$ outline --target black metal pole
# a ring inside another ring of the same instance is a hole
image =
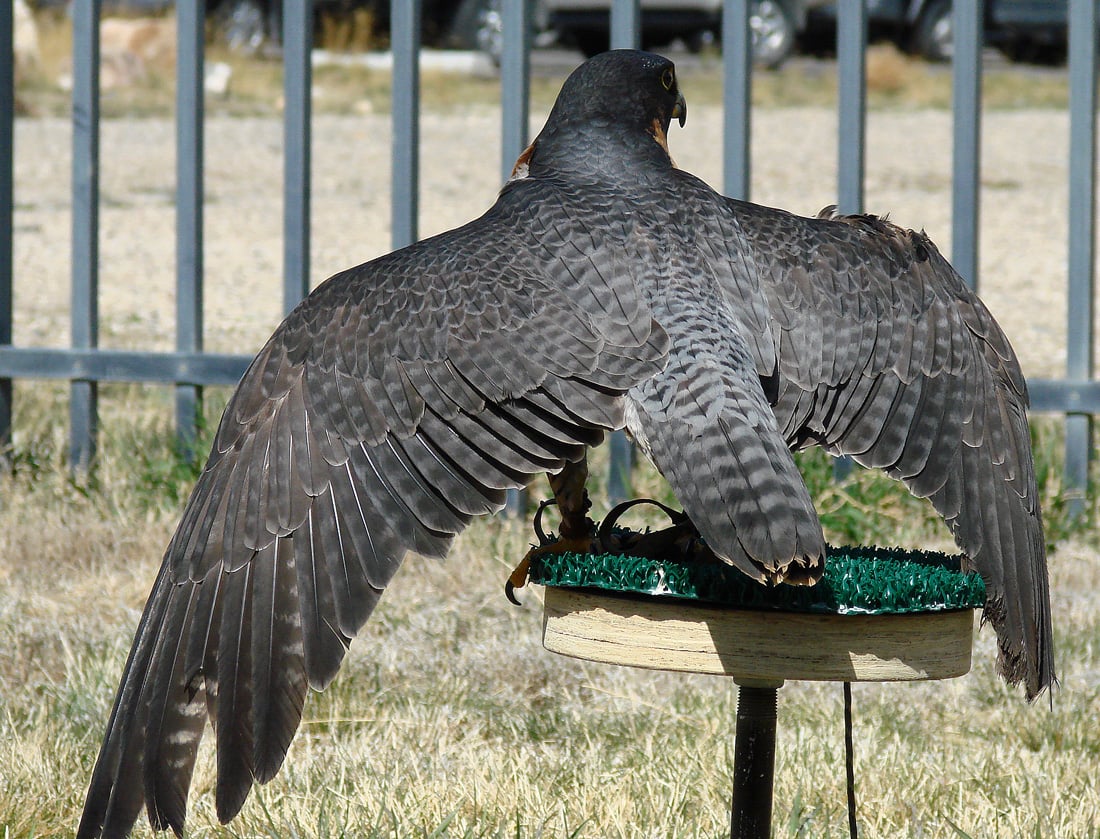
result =
[[[852,682],[844,682],[843,686],[846,771],[847,799],[849,832],[850,839],[858,839],[858,829],[856,815],[853,720],[852,705]]]
[[[770,839],[777,716],[777,686],[764,687],[740,685],[737,711],[734,768],[734,786],[731,810],[731,839]]]

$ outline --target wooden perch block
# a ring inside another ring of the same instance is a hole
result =
[[[817,614],[716,607],[678,599],[639,595],[622,595],[550,586],[545,591],[543,646],[553,652],[593,661],[655,669],[726,675],[743,684],[778,683],[787,680],[832,681],[905,681],[953,678],[970,671],[973,634],[973,609],[883,615]]]

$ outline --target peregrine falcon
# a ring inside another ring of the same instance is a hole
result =
[[[227,404],[208,459],[167,550],[139,625],[89,789],[78,837],[124,836],[144,806],[154,827],[182,833],[194,760],[207,718],[216,732],[218,816],[225,822],[240,810],[253,784],[273,778],[299,725],[307,688],[325,688],[408,551],[441,558],[472,518],[501,510],[507,492],[547,472],[560,493],[609,430],[626,428],[668,483],[713,553],[764,583],[813,581],[820,573],[826,549],[820,523],[791,451],[814,445],[884,471],[933,504],[988,587],[985,617],[998,633],[1000,673],[1032,698],[1055,682],[1044,540],[1026,417],[1027,389],[1015,354],[992,315],[926,237],[873,216],[800,216],[723,197],[671,161],[665,132],[687,116],[674,65],[662,56],[619,50],[595,57],[568,77],[544,127],[487,213],[466,225],[335,275],[297,306],[262,348]]]

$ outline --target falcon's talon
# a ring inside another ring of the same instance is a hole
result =
[[[524,587],[527,583],[529,577],[530,559],[533,553],[529,551],[511,573],[505,584],[505,594],[510,603],[516,606],[522,606],[522,603],[516,598],[514,593],[516,589]],[[542,505],[539,506],[541,512]]]
[[[544,499],[540,501],[533,520],[533,527],[539,539],[539,545],[545,545],[554,541],[554,537],[544,532],[542,528],[542,517],[545,509],[549,506],[553,506],[557,504],[557,499]]]
[[[560,537],[531,548],[511,573],[505,585],[505,595],[511,603],[518,606],[523,605],[514,595],[515,590],[524,587],[529,579],[531,562],[534,558],[546,555],[570,553],[586,554],[598,551],[598,543],[594,536],[586,538],[574,538]],[[588,521],[594,533],[595,527],[594,522]]]
[[[517,599],[514,593],[516,587],[510,579],[505,582],[505,593],[506,597],[511,604],[518,607],[522,607],[523,603]],[[523,584],[526,585],[526,579]]]

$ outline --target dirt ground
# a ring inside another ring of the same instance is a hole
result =
[[[1060,376],[1065,362],[1068,122],[1065,113],[1049,110],[992,111],[983,116],[981,292],[1017,348],[1029,377]],[[214,118],[206,125],[206,346],[210,350],[252,353],[280,319],[282,247],[282,126],[276,119]],[[169,119],[107,120],[101,128],[101,345],[109,347],[171,349],[174,331],[174,129]],[[67,119],[20,119],[16,125],[15,340],[20,345],[59,346],[68,342],[71,212],[71,134]],[[389,250],[390,125],[388,115],[315,118],[313,159],[312,282]],[[951,114],[941,111],[873,112],[868,121],[866,207],[905,226],[925,229],[946,253],[950,253]],[[485,106],[462,116],[425,114],[421,128],[421,236],[436,233],[477,216],[490,205],[500,184],[499,112]],[[836,200],[836,116],[825,108],[762,110],[753,114],[753,200],[810,215]],[[693,107],[686,129],[673,128],[669,142],[678,165],[721,187],[721,112],[717,107]]]

